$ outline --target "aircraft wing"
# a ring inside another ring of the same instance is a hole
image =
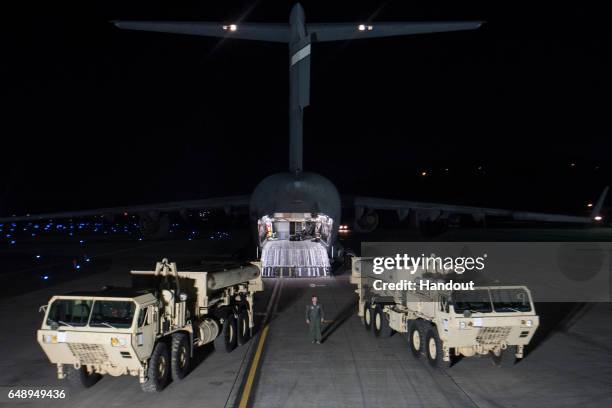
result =
[[[315,41],[320,42],[355,39],[368,38],[375,38],[395,36],[410,35],[456,31],[471,30],[479,28],[484,22],[482,21],[449,21],[447,22],[376,22],[359,24],[351,23],[332,23],[310,24],[306,25],[308,33],[314,35]]]
[[[117,28],[131,30],[192,35],[200,36],[230,38],[276,42],[289,42],[289,25],[285,23],[239,23],[233,24],[227,23],[213,22],[157,21],[130,21],[118,20],[112,22]]]
[[[373,210],[396,210],[401,221],[407,216],[409,211],[422,211],[429,219],[434,220],[441,216],[454,215],[472,215],[475,219],[480,220],[487,216],[508,217],[520,221],[537,221],[559,223],[592,223],[599,215],[609,188],[605,187],[597,202],[593,207],[590,216],[579,216],[533,212],[516,211],[512,210],[470,206],[425,202],[409,201],[358,196],[354,197],[353,202],[357,212],[358,217],[363,214],[366,209]]]
[[[250,196],[246,195],[242,196],[233,196],[183,201],[168,202],[162,203],[131,206],[123,206],[93,209],[50,213],[38,214],[10,217],[0,217],[0,223],[61,218],[70,218],[87,217],[99,215],[108,215],[128,213],[168,212],[179,211],[186,209],[223,209],[241,207],[248,207]]]

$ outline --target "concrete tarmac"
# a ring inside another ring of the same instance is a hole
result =
[[[430,367],[424,356],[417,360],[411,355],[406,337],[398,334],[386,339],[378,338],[364,329],[360,318],[355,314],[357,297],[347,275],[329,279],[282,281],[278,312],[271,323],[263,363],[260,368],[253,400],[254,407],[533,407],[576,407],[599,407],[612,405],[612,329],[610,323],[612,308],[609,303],[581,305],[571,321],[559,320],[559,325],[552,329],[544,327],[547,332],[545,337],[540,336],[524,360],[511,367],[497,367],[489,357],[461,359],[449,369],[441,370]],[[314,292],[318,295],[330,322],[323,329],[324,342],[320,345],[310,343],[304,317],[304,310]],[[557,319],[558,304],[548,304],[540,312],[542,319]]]
[[[200,263],[207,250],[202,242],[164,241],[153,243],[104,243],[101,249],[91,248],[90,253],[98,255],[104,266],[100,271],[28,292],[14,294],[0,298],[0,321],[4,329],[0,341],[0,389],[27,387],[63,387],[69,391],[65,401],[37,401],[19,402],[17,406],[108,407],[173,407],[180,406],[217,407],[236,406],[247,397],[249,407],[464,407],[593,407],[612,406],[612,308],[610,304],[540,304],[536,306],[542,320],[542,325],[524,360],[512,367],[497,367],[487,358],[464,358],[448,370],[437,370],[430,367],[424,357],[416,359],[411,355],[406,338],[398,334],[386,339],[376,338],[364,329],[356,313],[357,297],[346,273],[329,279],[266,280],[266,291],[256,298],[257,319],[261,322],[266,310],[270,311],[268,328],[248,396],[244,393],[259,337],[229,354],[206,347],[198,353],[193,371],[181,382],[172,383],[163,392],[155,394],[142,393],[136,377],[106,377],[89,390],[71,391],[66,384],[56,379],[56,372],[36,342],[35,333],[43,317],[38,310],[52,295],[77,290],[97,289],[106,284],[129,284],[129,269],[151,268],[158,258],[167,257],[178,262],[181,270]],[[324,341],[320,346],[310,342],[303,309],[315,292],[325,308]],[[45,250],[38,246],[19,251],[48,254],[56,253],[61,245]],[[272,290],[276,285],[276,296],[271,300]]]

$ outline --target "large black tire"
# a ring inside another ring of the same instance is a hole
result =
[[[371,330],[372,324],[372,309],[369,302],[364,303],[364,316],[363,318],[364,326],[367,331]]]
[[[249,314],[248,310],[244,309],[238,314],[237,331],[237,341],[240,346],[246,343],[250,340],[251,332],[249,325]]]
[[[393,332],[389,325],[388,319],[383,311],[383,307],[379,304],[377,304],[374,310],[373,319],[372,324],[375,337],[390,337]]]
[[[215,341],[215,348],[218,350],[223,350],[228,353],[232,351],[236,348],[237,344],[237,320],[234,314],[230,313],[224,320],[221,328],[221,332]]]
[[[170,353],[171,361],[171,372],[173,380],[181,380],[187,375],[190,369],[191,355],[190,357],[191,349],[189,342],[189,335],[185,333],[174,333],[172,336],[172,340]]]
[[[415,358],[420,358],[423,352],[425,340],[421,328],[421,326],[418,321],[414,320],[409,323],[408,331],[409,335],[409,342],[410,348],[412,353]]]
[[[71,365],[69,366],[64,366],[65,370],[66,377],[65,378],[73,388],[78,389],[83,389],[88,388],[96,384],[102,377],[102,375],[98,373],[88,373],[86,366],[82,366],[78,369],[76,369]]]
[[[146,375],[147,378],[145,382],[141,384],[142,390],[146,392],[159,392],[165,388],[169,381],[171,368],[170,357],[167,344],[160,340],[155,346],[148,363]]]
[[[516,346],[508,346],[505,350],[501,350],[497,356],[494,352],[491,352],[491,356],[493,361],[495,365],[503,367],[511,367],[515,365],[516,359]]]
[[[428,329],[426,337],[426,341],[424,345],[428,361],[432,367],[445,368],[449,368],[452,364],[452,354],[450,361],[447,362],[443,360],[443,355],[444,355],[442,342],[439,337],[438,330],[432,326]]]

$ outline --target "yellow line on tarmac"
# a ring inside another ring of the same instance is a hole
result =
[[[258,342],[258,346],[251,365],[245,385],[239,404],[239,408],[247,408],[256,373],[258,368],[262,353],[263,348],[269,329],[269,325],[266,325],[263,330]]]

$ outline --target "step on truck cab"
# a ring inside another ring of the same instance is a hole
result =
[[[196,348],[214,342],[215,348],[230,352],[238,345],[246,343],[250,338],[254,324],[253,317],[254,294],[263,289],[259,264],[256,263],[227,270],[186,272],[178,271],[176,264],[164,259],[151,271],[131,271],[133,284],[130,288],[107,287],[95,292],[78,292],[52,297],[47,305],[40,307],[45,314],[37,339],[51,363],[56,364],[58,379],[68,379],[72,385],[86,388],[93,385],[104,375],[118,376],[127,375],[138,376],[143,391],[161,391],[171,380],[178,381],[185,377],[190,370],[190,362]]]
[[[374,280],[382,278],[371,273],[372,258],[353,257],[351,283],[357,285],[356,292],[359,296],[359,314],[367,331],[372,331],[376,337],[390,336],[395,332],[407,334],[412,354],[417,358],[425,354],[431,366],[450,367],[458,356],[468,357],[490,355],[496,365],[510,366],[524,356],[524,348],[528,345],[539,325],[539,321],[529,289],[524,286],[476,286],[471,290],[374,290]],[[426,278],[444,282],[447,272],[419,270],[414,276],[407,272],[395,270],[390,275],[397,282],[403,279],[416,281]]]

